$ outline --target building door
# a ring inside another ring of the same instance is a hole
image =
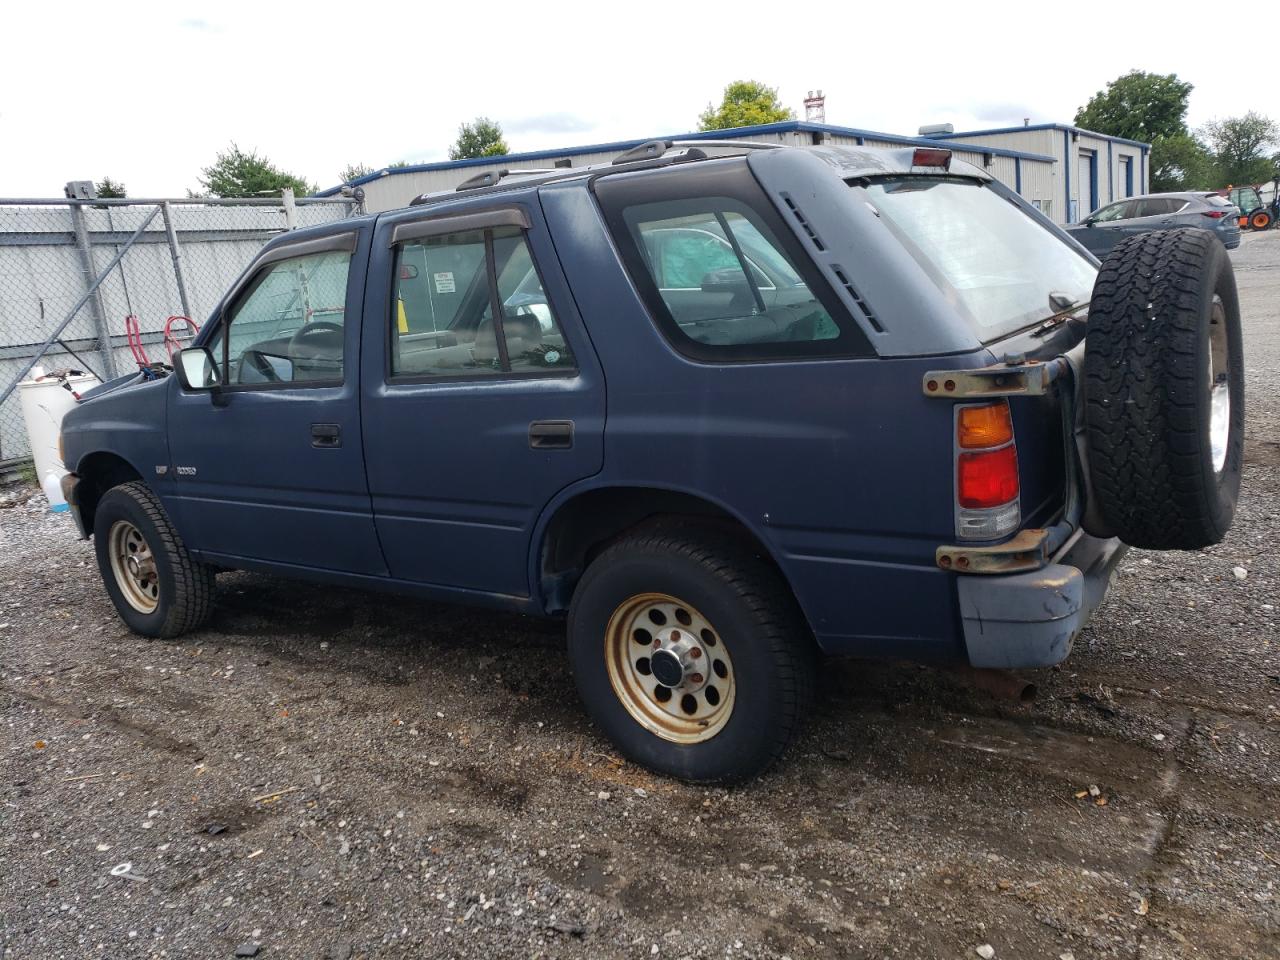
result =
[[[1099,206],[1097,162],[1097,154],[1095,150],[1079,150],[1077,181],[1079,203],[1078,214],[1079,220],[1084,220],[1087,216],[1097,210]]]
[[[1132,157],[1122,156],[1119,159],[1122,197],[1130,197],[1134,195],[1134,190]]]

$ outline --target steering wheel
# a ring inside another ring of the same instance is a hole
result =
[[[290,357],[295,360],[332,360],[342,358],[344,328],[342,324],[330,321],[314,321],[305,324],[292,335],[288,348]]]

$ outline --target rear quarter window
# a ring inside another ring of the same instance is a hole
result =
[[[633,177],[603,178],[594,186],[625,265],[658,327],[675,349],[688,357],[709,362],[785,359],[793,357],[864,356],[873,353],[866,340],[742,163],[662,171]]]

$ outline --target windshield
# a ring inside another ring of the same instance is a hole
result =
[[[853,186],[971,324],[984,343],[1046,318],[1070,304],[1083,304],[1089,300],[1097,270],[1088,260],[1031,217],[979,181],[931,177],[901,177]]]

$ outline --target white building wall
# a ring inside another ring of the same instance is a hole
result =
[[[553,167],[556,159],[568,159],[574,168],[607,163],[623,151],[603,151],[572,154],[563,158],[520,160],[499,160],[495,162],[462,166],[442,166],[438,169],[400,172],[390,171],[379,179],[363,184],[366,211],[381,212],[406,206],[417,196],[454,189],[465,180],[486,172],[501,170],[533,170]],[[1016,161],[1014,157],[993,156],[991,166],[986,166],[984,151],[967,148],[963,144],[940,141],[939,145],[952,149],[958,158],[985,170],[1012,189],[1016,189],[1020,164],[1023,184],[1043,182],[1050,174],[1053,163],[1026,158]],[[801,131],[756,135],[746,138],[753,142],[779,143],[791,146],[812,145],[812,134]],[[862,137],[862,145],[874,148],[901,149],[909,145],[897,140],[868,137]],[[860,138],[850,135],[828,134],[824,143],[839,146],[856,146]],[[1008,144],[991,144],[1008,149]]]

